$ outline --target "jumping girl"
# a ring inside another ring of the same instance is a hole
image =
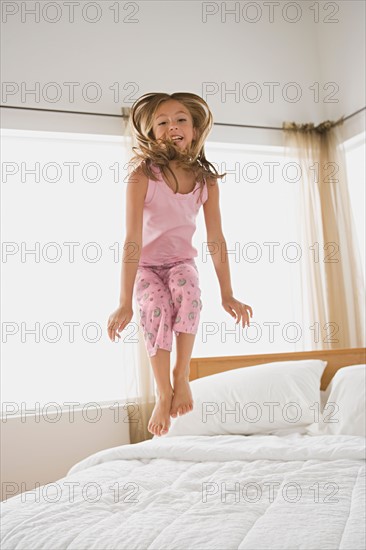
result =
[[[134,295],[139,306],[140,321],[157,388],[157,400],[147,429],[156,436],[166,435],[170,426],[170,418],[190,412],[194,408],[189,382],[189,366],[202,308],[199,275],[194,258],[198,255],[191,242],[196,229],[196,219],[199,209],[203,205],[208,244],[220,286],[222,307],[239,323],[242,319],[242,326],[249,325],[249,314],[253,316],[252,308],[233,297],[225,238],[222,232],[217,179],[223,177],[205,157],[204,145],[213,123],[213,117],[207,104],[200,96],[185,92],[172,93],[149,93],[142,96],[132,105],[129,122],[133,139],[137,146],[132,161],[138,163],[129,177],[126,192],[126,236],[122,266],[120,305],[108,318],[108,334],[112,342],[133,318],[132,300]],[[176,363],[172,371],[173,385],[170,378],[170,355],[172,348],[173,330],[176,336]],[[137,251],[131,259],[131,246]]]

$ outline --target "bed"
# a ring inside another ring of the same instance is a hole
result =
[[[75,464],[64,478],[33,491],[13,497],[2,503],[2,549],[72,550],[173,549],[320,549],[339,549],[360,550],[365,548],[365,436],[355,434],[311,432],[309,425],[293,426],[268,433],[265,424],[253,426],[250,434],[232,433],[244,422],[230,424],[235,415],[231,414],[225,429],[231,433],[216,433],[219,423],[212,413],[202,430],[212,431],[211,435],[184,435],[184,425],[177,422],[169,437],[154,438],[141,443],[110,448],[94,454]],[[315,381],[314,386],[326,392],[330,381],[340,371],[354,373],[353,382],[357,384],[364,372],[365,349],[351,349],[285,354],[219,358],[191,359],[191,379],[198,381],[206,377],[221,391],[225,378],[214,378],[226,372],[240,376],[257,372],[246,367],[264,366],[274,372],[276,364],[293,361],[299,374],[299,391],[309,391],[302,383],[306,361],[310,361],[321,385]],[[275,387],[271,385],[270,390],[274,399],[279,399]],[[338,389],[343,392],[345,380],[344,375]],[[316,360],[324,361],[325,369],[320,367]],[[235,384],[247,392],[248,386]],[[227,385],[232,393],[235,386]],[[287,385],[284,377],[281,388]]]

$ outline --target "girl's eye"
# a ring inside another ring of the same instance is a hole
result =
[[[178,120],[180,121],[186,121],[186,119],[182,118],[180,119]],[[165,122],[162,122],[160,123],[157,124],[160,125],[167,123]]]

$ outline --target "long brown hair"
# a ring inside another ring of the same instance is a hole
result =
[[[215,179],[222,178],[227,174],[219,174],[214,166],[205,157],[204,144],[213,124],[213,116],[206,102],[198,95],[187,92],[177,92],[172,94],[162,93],[147,93],[142,96],[132,105],[128,124],[134,145],[132,149],[135,153],[129,164],[138,163],[145,175],[150,179],[157,180],[158,178],[151,165],[157,165],[164,174],[165,169],[169,170],[176,183],[176,193],[178,189],[178,182],[176,176],[169,166],[170,160],[175,160],[178,167],[195,172],[196,181],[200,182],[201,194],[204,186],[204,179],[208,176]],[[193,126],[196,130],[197,139],[193,139],[189,147],[182,152],[174,142],[164,139],[155,140],[153,129],[154,116],[160,105],[167,100],[176,100],[183,104],[191,115]]]

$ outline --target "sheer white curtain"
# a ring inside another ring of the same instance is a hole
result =
[[[296,160],[301,170],[300,193],[297,205],[303,250],[308,252],[302,273],[304,324],[314,328],[314,335],[317,326],[327,331],[327,338],[313,338],[312,349],[329,349],[363,347],[365,343],[365,289],[360,252],[348,185],[344,144],[343,123],[341,119],[337,122],[327,121],[315,127],[313,123],[297,124],[292,122],[284,123],[284,143],[288,155]]]
[[[140,323],[140,318],[139,307],[134,293],[133,298],[133,307],[134,315],[132,321],[136,323],[137,337],[137,344],[134,349],[133,367],[133,375],[135,382],[135,391],[133,400],[128,408],[128,416],[130,436],[131,443],[135,443],[152,438],[152,435],[147,429],[148,422],[155,404],[155,383],[149,357],[147,352],[142,329]],[[124,155],[129,162],[134,153],[132,149],[136,144],[132,136],[131,127],[129,121],[130,108],[125,107],[121,109],[122,113],[122,118],[124,141]],[[126,174],[123,180],[127,181],[127,174],[131,172],[131,166],[126,162]]]

